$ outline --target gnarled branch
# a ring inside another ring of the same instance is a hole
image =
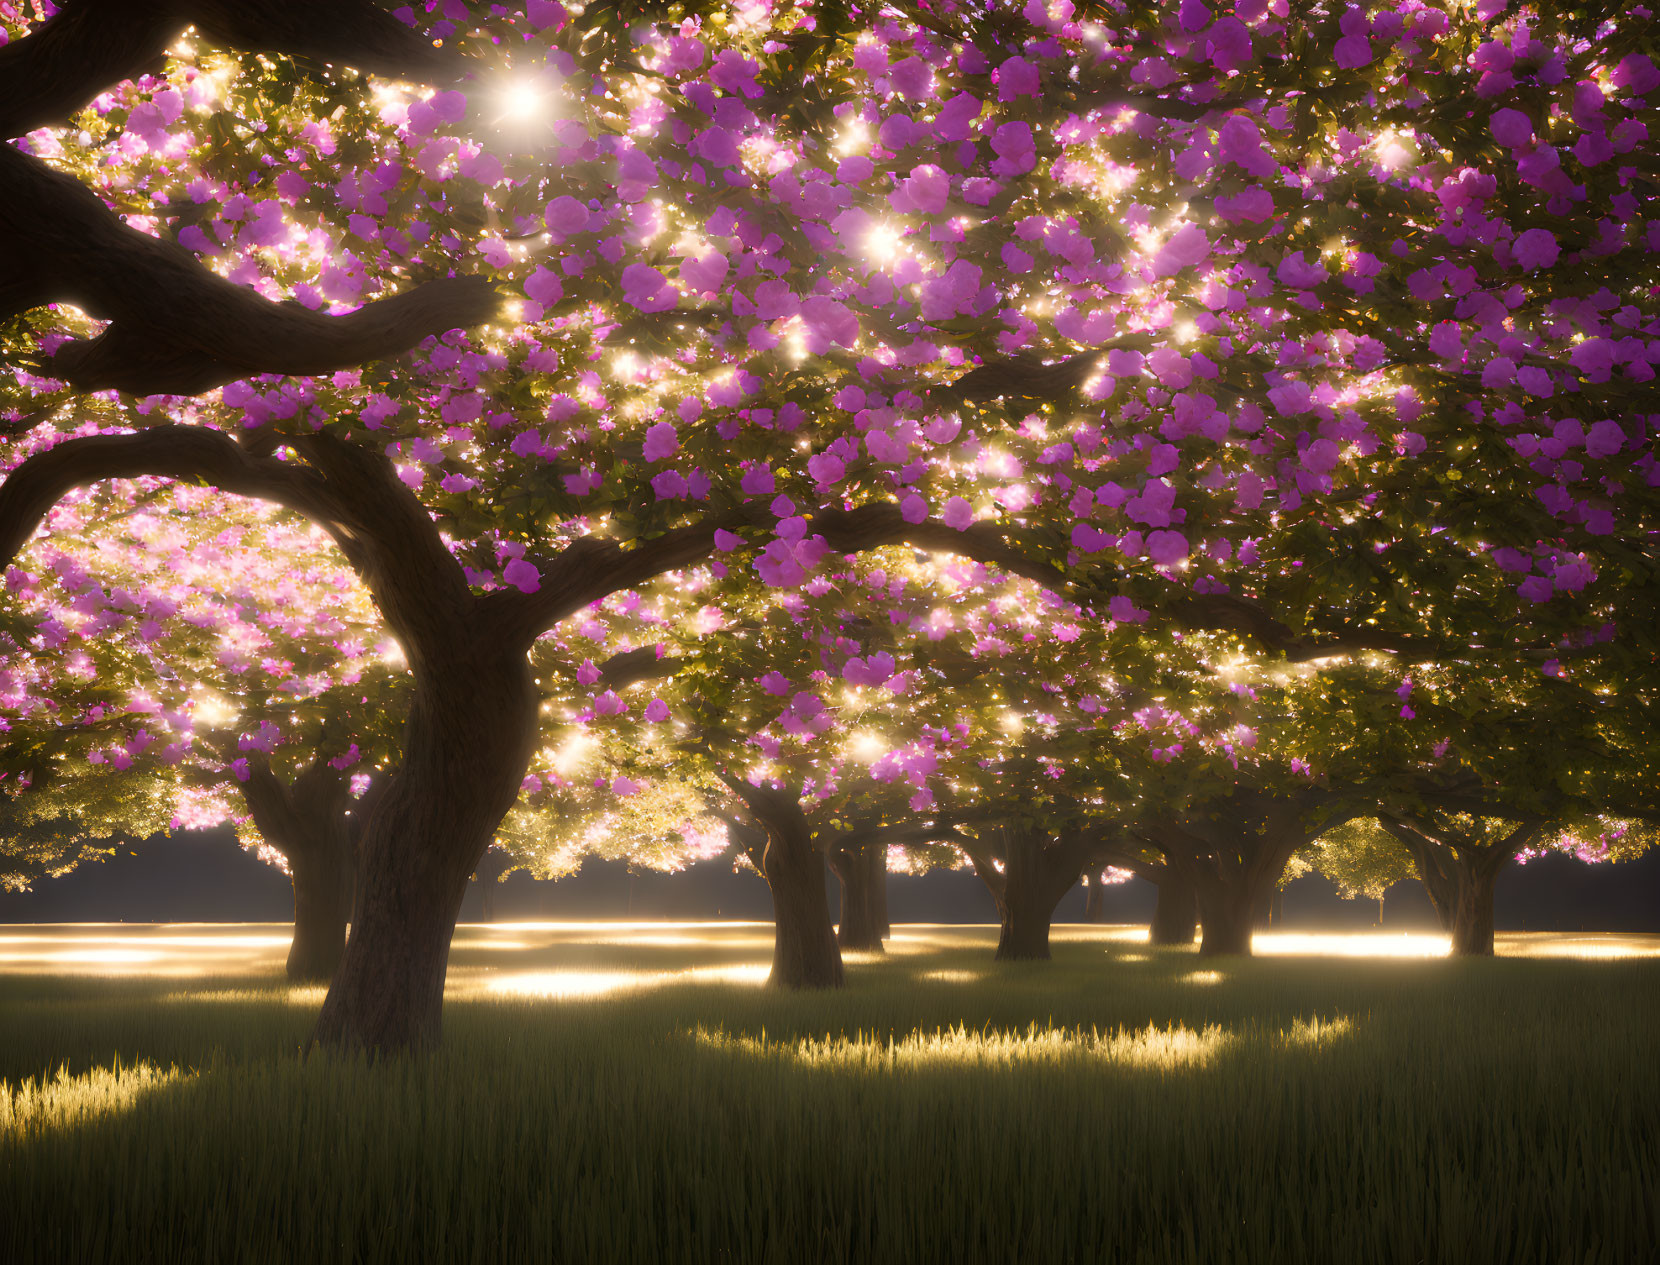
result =
[[[335,519],[324,487],[311,473],[273,459],[252,459],[227,435],[196,426],[161,426],[133,434],[88,436],[66,440],[22,462],[0,485],[0,567],[10,565],[52,507],[71,490],[108,479],[156,476],[204,481],[231,493],[274,502],[303,513],[328,528]]]
[[[39,127],[59,124],[115,84],[156,68],[170,45],[192,24],[210,42],[234,49],[295,55],[416,82],[443,83],[459,77],[466,65],[454,52],[434,47],[424,36],[366,0],[67,0],[56,15],[23,38],[0,48],[0,137],[15,137]]]
[[[288,303],[275,303],[210,271],[183,247],[131,229],[94,194],[75,179],[8,145],[0,145],[0,318],[46,302],[67,302],[113,324],[97,338],[66,343],[46,364],[44,370],[82,391],[114,388],[140,394],[194,394],[253,373],[323,374],[400,354],[428,336],[489,321],[499,306],[493,287],[481,276],[435,280],[335,318]]]

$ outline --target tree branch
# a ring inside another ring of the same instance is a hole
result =
[[[164,426],[126,435],[102,435],[70,439],[27,459],[0,483],[0,568],[11,563],[33,534],[49,510],[71,490],[108,479],[153,476],[202,481],[232,493],[274,502],[299,512],[328,527],[333,519],[326,490],[311,473],[273,459],[252,459],[224,433],[193,426]]]
[[[67,0],[55,15],[24,38],[0,48],[0,137],[15,137],[40,127],[58,124],[120,82],[155,68],[178,36],[192,24],[210,42],[236,49],[293,55],[353,66],[364,71],[422,83],[445,83],[462,75],[466,64],[452,51],[435,48],[424,36],[366,0]]]
[[[115,389],[141,394],[192,395],[254,373],[318,375],[401,354],[429,336],[489,321],[499,306],[493,287],[483,277],[455,277],[428,282],[344,316],[328,317],[292,303],[274,303],[213,273],[182,247],[130,228],[81,182],[8,145],[0,145],[0,318],[48,302],[67,302],[113,324],[95,339],[66,342],[42,368],[80,391]]]

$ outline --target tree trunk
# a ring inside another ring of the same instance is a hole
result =
[[[295,848],[287,857],[291,872],[295,905],[293,938],[285,967],[288,979],[294,983],[328,981],[333,977],[344,955],[352,896],[352,887],[349,855],[343,850]]]
[[[1050,934],[1055,904],[1044,900],[1041,894],[1028,891],[1007,894],[1000,904],[1000,937],[995,957],[996,961],[1051,960]]]
[[[885,907],[886,847],[875,842],[833,850],[829,855],[829,865],[841,883],[841,915],[836,939],[842,949],[875,952],[883,952],[882,936]]]
[[[286,965],[287,978],[296,983],[331,980],[342,959],[352,907],[355,860],[348,776],[328,765],[325,752],[319,751],[309,766],[287,780],[275,773],[264,753],[250,752],[241,796],[264,842],[285,857],[291,877],[295,908],[293,937]]]
[[[1499,872],[1543,829],[1543,820],[1527,818],[1501,844],[1482,846],[1466,837],[1461,841],[1445,832],[1436,832],[1432,823],[1400,821],[1384,818],[1384,825],[1407,849],[1444,930],[1450,934],[1452,956],[1492,956],[1494,952],[1494,892]]]
[[[1460,865],[1451,922],[1451,952],[1453,956],[1494,956],[1494,894],[1497,874],[1477,865]]]
[[[1104,922],[1104,887],[1097,873],[1089,873],[1085,875],[1086,889],[1083,922],[1091,924]]]
[[[775,946],[769,985],[776,988],[795,989],[841,987],[845,981],[842,959],[828,910],[828,888],[824,855],[812,845],[804,821],[790,820],[787,812],[767,813],[768,842],[763,858],[763,874],[771,890],[774,908]],[[791,804],[797,818],[800,808]]]
[[[891,926],[888,903],[888,847],[885,843],[876,845],[872,850],[873,855],[870,860],[872,875],[872,914],[880,939],[886,941],[891,935]]]
[[[1149,944],[1155,946],[1188,946],[1192,944],[1198,923],[1198,904],[1192,879],[1167,865],[1158,883],[1155,909],[1149,928]]]
[[[1200,883],[1198,896],[1199,918],[1202,930],[1200,948],[1200,956],[1251,956],[1255,913],[1261,902],[1257,893],[1246,883],[1224,883],[1213,881]]]
[[[449,948],[467,883],[520,789],[537,734],[538,698],[523,651],[456,647],[443,663],[418,664],[402,767],[364,829],[358,871],[358,920],[312,1035],[315,1044],[387,1053],[436,1045],[441,1029],[441,1008]]]
[[[1033,828],[1004,827],[995,832],[1003,853],[1003,870],[998,871],[989,848],[964,846],[976,871],[996,900],[1000,921],[1000,935],[995,961],[1050,960],[1050,930],[1056,906],[1078,881],[1089,858],[1088,850],[1079,839],[1051,844],[1047,832]]]

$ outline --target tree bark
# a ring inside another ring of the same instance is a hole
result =
[[[350,817],[349,778],[326,763],[326,753],[319,753],[308,767],[286,782],[276,774],[263,752],[250,752],[242,795],[254,824],[267,844],[282,854],[290,870],[295,909],[293,938],[286,965],[287,977],[295,983],[331,980],[343,956],[353,897],[354,850]]]
[[[828,888],[824,857],[805,836],[805,830],[775,829],[769,824],[763,872],[773,896],[776,946],[768,982],[771,987],[791,990],[837,988],[846,983],[843,962],[828,911]]]
[[[1144,830],[1150,841],[1164,853],[1167,872],[1191,882],[1197,900],[1202,956],[1250,955],[1256,918],[1265,911],[1294,851],[1317,833],[1351,818],[1354,806],[1340,805],[1333,814],[1328,793],[1317,786],[1295,794],[1272,794],[1242,786],[1229,795],[1206,806],[1204,812],[1149,824]],[[1318,823],[1310,819],[1317,807],[1329,810]]]
[[[888,902],[888,847],[886,843],[879,843],[872,850],[874,854],[870,860],[872,875],[872,916],[880,939],[884,941],[892,936]]]
[[[1032,891],[1024,891],[1007,897],[1000,907],[1000,935],[994,961],[1051,960],[1050,936],[1054,906]]]
[[[796,791],[751,785],[723,774],[725,784],[745,805],[749,814],[765,832],[766,842],[758,864],[771,892],[774,908],[775,946],[768,986],[781,989],[838,988],[845,983],[844,968],[828,905],[827,867],[824,854],[815,844]]]
[[[1460,876],[1451,921],[1451,952],[1453,956],[1494,956],[1494,894],[1498,870],[1486,873],[1486,867],[1460,867]]]
[[[885,915],[886,845],[869,840],[831,849],[826,857],[841,886],[841,915],[837,931],[837,940],[842,949],[882,953]]]
[[[1260,895],[1247,884],[1200,883],[1198,898],[1201,931],[1200,956],[1251,956],[1255,914],[1260,902]]]
[[[1451,956],[1494,956],[1494,894],[1499,873],[1542,832],[1544,821],[1526,817],[1501,841],[1485,844],[1453,830],[1439,827],[1432,815],[1424,817],[1379,818],[1387,830],[1406,847],[1444,930],[1451,935]]]
[[[1098,874],[1092,872],[1085,875],[1086,888],[1083,921],[1089,924],[1096,924],[1104,921],[1104,887]]]
[[[292,877],[295,909],[293,939],[286,963],[286,975],[293,983],[331,981],[344,955],[352,896],[350,857],[343,851],[310,853],[298,850],[288,856]]]
[[[358,870],[358,920],[312,1036],[314,1043],[382,1053],[434,1046],[440,1037],[442,998],[450,944],[467,883],[517,795],[534,746],[540,704],[525,655],[518,647],[495,649],[476,643],[455,645],[447,662],[422,662],[407,726],[403,764],[365,828]]]
[[[1198,924],[1198,903],[1192,879],[1167,865],[1158,883],[1155,908],[1149,929],[1149,944],[1155,946],[1188,946],[1192,944]]]
[[[996,961],[1048,960],[1052,957],[1049,941],[1054,911],[1063,897],[1078,881],[1090,857],[1090,847],[1079,837],[1051,843],[1047,831],[1031,826],[1002,826],[988,832],[987,841],[961,844],[973,867],[996,901],[1000,922],[999,944],[995,956]],[[1002,870],[997,868],[994,850],[1002,853]]]

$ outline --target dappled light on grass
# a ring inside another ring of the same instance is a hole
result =
[[[478,990],[488,995],[554,999],[590,998],[675,984],[727,984],[761,985],[771,971],[768,965],[741,964],[736,966],[691,968],[678,971],[548,971],[503,973],[489,977]],[[464,988],[453,991],[464,996],[468,993]]]
[[[1346,957],[1415,958],[1445,957],[1449,952],[1450,940],[1446,935],[1433,933],[1327,932],[1258,932],[1253,939],[1253,952],[1259,956],[1304,955]]]
[[[1526,933],[1498,933],[1495,938],[1496,952],[1505,956],[1607,960],[1660,956],[1660,935],[1608,933],[1537,935]]]
[[[778,1039],[731,1034],[719,1029],[695,1028],[692,1035],[705,1048],[767,1060],[784,1061],[820,1070],[875,1072],[946,1067],[1020,1067],[1029,1065],[1126,1067],[1172,1069],[1205,1065],[1233,1039],[1217,1025],[1198,1030],[1177,1024],[1162,1028],[1154,1024],[1132,1032],[1029,1027],[1024,1033],[969,1030],[961,1026],[889,1039],[873,1036]]]
[[[164,994],[158,1000],[164,1004],[213,1005],[259,1004],[284,1003],[288,1005],[315,1009],[320,1006],[326,994],[326,985],[317,984],[282,987],[211,990],[182,990]]]
[[[985,978],[985,972],[961,969],[940,969],[918,973],[917,979],[928,982],[960,984],[975,983]]]
[[[281,964],[291,941],[290,929],[281,924],[53,924],[10,927],[0,937],[0,971],[21,974],[136,974],[183,977],[265,970]]]
[[[1234,963],[1071,929],[1048,963],[995,963],[995,927],[912,928],[944,947],[850,966],[846,989],[798,994],[763,987],[771,951],[750,928],[714,928],[685,948],[643,947],[610,924],[592,933],[465,928],[457,940],[525,940],[534,949],[474,952],[455,969],[438,1052],[382,1065],[302,1051],[323,989],[287,985],[277,953],[262,977],[225,969],[217,976],[0,973],[0,1210],[0,1260],[446,1260],[475,1255],[611,1262],[790,1261],[976,1261],[1018,1225],[1034,1261],[1285,1262],[1457,1259],[1463,1265],[1559,1259],[1563,1236],[1608,1246],[1585,1261],[1654,1260],[1656,1160],[1650,1126],[1660,1107],[1651,1067],[1660,1048],[1656,960],[1438,961],[1289,956]],[[826,1206],[873,1237],[820,1244]],[[1525,944],[1621,944],[1627,937],[1532,937]],[[1285,1239],[1259,1242],[1258,1227],[1288,1228]],[[1209,971],[1224,978],[1201,987],[1182,978]],[[526,1245],[499,1249],[504,1225]]]
[[[1286,1045],[1307,1047],[1328,1045],[1336,1041],[1354,1035],[1354,1022],[1345,1015],[1330,1019],[1323,1019],[1317,1016],[1309,1019],[1296,1018],[1282,1035],[1282,1040]]]
[[[162,1070],[146,1061],[123,1067],[118,1064],[73,1076],[63,1067],[51,1076],[24,1080],[18,1083],[0,1081],[0,1139],[20,1140],[34,1134],[71,1129],[98,1118],[129,1110],[142,1096],[195,1075],[173,1067]]]

